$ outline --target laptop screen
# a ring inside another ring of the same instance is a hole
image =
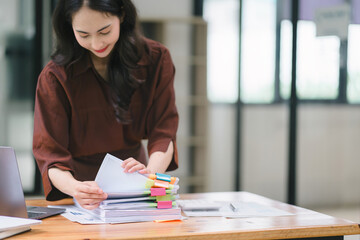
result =
[[[27,213],[22,185],[15,153],[14,149],[10,147],[4,147],[0,146],[0,215],[16,217],[20,217],[27,218]]]

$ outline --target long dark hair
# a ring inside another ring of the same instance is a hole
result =
[[[110,57],[108,65],[108,73],[109,83],[113,90],[112,98],[117,120],[123,123],[128,123],[131,121],[128,110],[131,98],[136,88],[140,85],[143,80],[135,79],[131,73],[133,69],[137,69],[137,64],[144,52],[144,42],[138,28],[137,12],[135,7],[131,0],[59,0],[53,15],[53,27],[56,37],[55,52],[51,57],[54,62],[67,68],[71,68],[72,64],[81,59],[88,51],[81,47],[78,43],[74,35],[72,27],[72,17],[84,4],[88,7],[93,10],[102,12],[117,16],[120,18],[124,15],[123,21],[120,28],[120,36],[118,41],[115,45]]]

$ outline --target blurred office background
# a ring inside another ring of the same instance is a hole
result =
[[[360,222],[360,15],[360,0],[354,0],[240,0],[134,0],[144,27],[144,33],[155,36],[154,31],[161,30],[162,40],[170,49],[177,69],[176,78],[177,99],[180,116],[179,141],[180,168],[171,174],[178,175],[183,183],[181,192],[222,191],[244,190],[285,202],[289,202],[289,172],[294,171],[292,187],[297,205],[321,211]],[[36,167],[32,154],[32,138],[34,91],[40,69],[49,61],[52,46],[51,13],[56,0],[0,0],[0,144],[14,147],[17,154],[24,190],[28,196],[41,194],[41,185],[36,180]],[[295,75],[297,98],[290,92]],[[298,13],[294,35],[294,9]],[[293,36],[297,36],[296,41],[297,47],[293,48]],[[204,129],[201,133],[197,134],[198,127]],[[295,65],[296,74],[292,74]]]

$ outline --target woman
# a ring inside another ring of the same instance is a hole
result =
[[[176,133],[178,125],[178,115],[175,104],[175,98],[173,85],[175,70],[168,50],[157,42],[144,38],[138,33],[136,10],[131,0],[59,0],[53,16],[53,26],[56,37],[56,48],[51,60],[45,67],[39,77],[36,93],[34,121],[33,152],[42,175],[45,195],[47,200],[57,200],[70,196],[75,198],[81,206],[87,209],[95,209],[108,196],[93,182],[106,152],[125,160],[123,166],[126,172],[154,173],[177,169],[178,164],[176,142]],[[143,147],[141,143],[141,139],[148,139],[148,161]]]

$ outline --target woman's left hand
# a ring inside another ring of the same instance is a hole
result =
[[[124,167],[124,172],[130,173],[138,171],[138,172],[142,174],[146,174],[150,173],[149,171],[144,164],[140,163],[140,162],[133,158],[129,158],[125,160],[124,160],[122,164],[123,169]]]

